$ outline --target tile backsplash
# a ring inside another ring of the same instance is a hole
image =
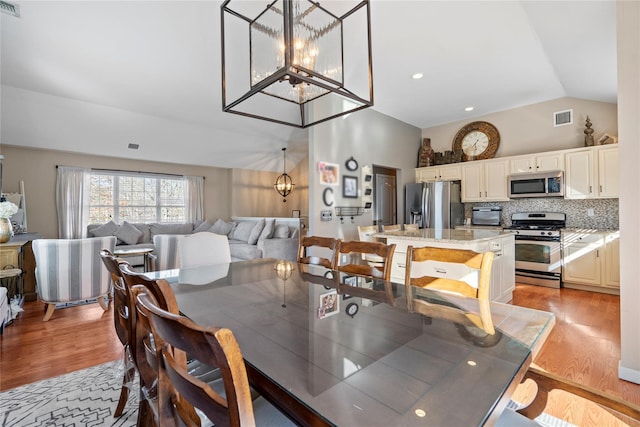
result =
[[[501,202],[465,203],[465,218],[470,218],[473,206],[502,206],[502,224],[508,227],[511,223],[511,214],[517,212],[537,212],[541,211],[554,212],[565,212],[567,220],[567,228],[583,228],[603,230],[619,229],[619,206],[618,199],[598,199],[576,200],[567,200],[560,198],[527,198]],[[593,209],[594,216],[588,216],[589,209]]]

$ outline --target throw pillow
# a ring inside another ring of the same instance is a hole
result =
[[[92,230],[93,237],[106,237],[115,235],[119,228],[117,224],[110,220],[109,222],[98,227]]]
[[[207,220],[205,220],[198,226],[193,230],[193,233],[208,231],[209,231],[213,224],[212,224]]]
[[[130,245],[137,244],[142,236],[144,234],[129,222],[124,221],[117,231],[115,235],[120,241],[126,244]]]
[[[265,220],[265,225],[260,235],[258,240],[263,240],[272,238],[275,231],[275,219]]]
[[[276,225],[275,229],[274,238],[288,238],[289,236],[289,228],[287,225],[279,224],[281,225]]]
[[[229,236],[232,239],[248,243],[251,233],[255,225],[255,221],[239,221]]]
[[[265,220],[266,219],[262,218],[258,221],[257,221],[253,228],[251,232],[248,240],[248,244],[252,245],[256,244],[261,234],[261,233],[265,226]]]
[[[217,234],[223,235],[227,235],[228,236],[234,228],[235,224],[230,222],[226,222],[221,219],[218,219],[209,230],[211,232]]]

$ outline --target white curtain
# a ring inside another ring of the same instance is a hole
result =
[[[204,177],[200,176],[185,176],[184,178],[186,186],[185,197],[185,218],[186,222],[196,222],[204,220]]]
[[[83,238],[86,234],[86,228],[88,224],[89,212],[90,180],[91,170],[86,168],[58,166],[57,171],[56,196],[56,202],[58,217],[59,238],[70,239]]]

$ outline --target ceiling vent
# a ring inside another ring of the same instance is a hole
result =
[[[139,149],[139,144],[133,143],[129,143],[128,146],[129,150],[130,149],[136,150]]]
[[[554,127],[569,125],[573,123],[573,112],[571,108],[570,110],[566,110],[558,112],[553,113]]]
[[[3,11],[2,12],[16,17],[20,17],[19,6],[5,1],[0,0],[0,11]]]

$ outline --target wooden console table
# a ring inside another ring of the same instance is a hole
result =
[[[0,244],[0,269],[5,267],[11,265],[22,270],[22,275],[18,278],[19,282],[18,289],[23,289],[25,300],[32,301],[37,299],[35,275],[35,260],[31,245],[32,241],[43,237],[36,233],[25,233],[16,235],[7,243]]]

